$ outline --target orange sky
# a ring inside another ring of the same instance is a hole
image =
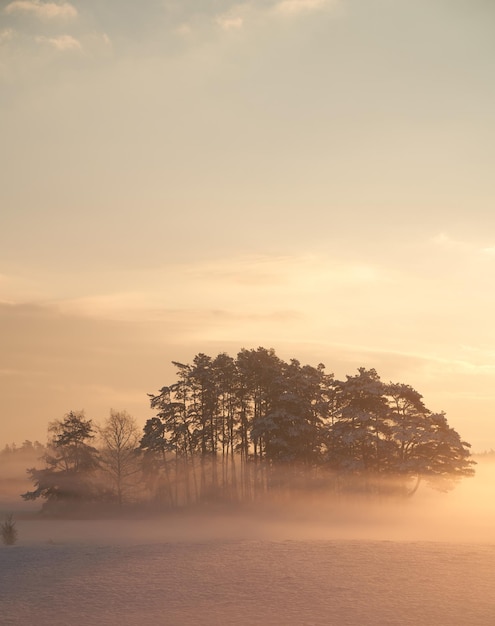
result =
[[[47,423],[73,408],[101,422],[111,409],[126,409],[143,422],[150,414],[146,396],[173,379],[172,360],[191,360],[197,352],[235,354],[243,347],[271,346],[285,359],[293,357],[314,365],[321,361],[340,378],[361,366],[377,368],[383,379],[408,383],[422,393],[429,409],[446,411],[450,422],[478,451],[495,447],[494,409],[495,333],[493,329],[495,260],[494,165],[495,158],[494,7],[483,1],[372,0],[166,1],[51,2],[0,1],[0,162],[0,444],[45,438]]]

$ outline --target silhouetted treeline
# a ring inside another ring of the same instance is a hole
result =
[[[4,508],[6,502],[17,496],[21,490],[26,488],[26,467],[39,463],[40,457],[46,452],[45,447],[38,441],[25,440],[20,446],[14,443],[5,445],[0,452],[0,510]]]
[[[45,452],[45,446],[38,441],[25,440],[19,447],[16,443],[6,444],[4,448],[0,452],[0,460],[7,460],[15,458],[19,459],[21,457],[39,457]]]
[[[444,413],[433,413],[424,406],[421,395],[406,384],[383,383],[374,369],[360,368],[357,374],[340,381],[325,372],[325,366],[302,365],[295,358],[286,363],[271,350],[260,348],[256,350],[241,350],[235,359],[223,353],[214,358],[199,353],[190,364],[175,363],[178,380],[149,397],[157,415],[146,422],[141,447],[148,484],[159,497],[172,504],[222,497],[228,499],[252,499],[276,489],[304,489],[321,485],[334,491],[355,489],[368,491],[389,490],[392,484],[406,493],[414,490],[422,477],[441,488],[448,488],[452,480],[473,474],[468,444],[449,426]]]
[[[126,413],[121,421],[109,419],[100,431],[100,448],[92,446],[97,431],[83,414],[71,413],[50,426],[49,452],[44,455],[45,468],[29,470],[36,489],[23,495],[28,499],[40,496],[48,500],[113,499],[121,503],[129,498],[129,483],[145,485],[148,499],[172,507],[208,501],[250,501],[276,494],[312,489],[336,493],[349,491],[413,493],[422,478],[441,490],[450,488],[457,479],[474,474],[468,446],[448,424],[444,413],[433,413],[425,407],[420,394],[407,384],[382,382],[374,369],[360,368],[356,374],[337,381],[321,364],[316,367],[302,364],[295,359],[285,362],[270,349],[259,348],[255,350],[241,350],[235,359],[223,353],[213,357],[199,353],[190,364],[174,363],[177,371],[176,380],[150,396],[151,406],[157,414],[146,422],[141,438],[137,438],[135,424]],[[106,487],[96,476],[107,475]]]

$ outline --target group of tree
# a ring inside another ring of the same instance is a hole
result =
[[[45,446],[38,441],[26,440],[19,446],[14,443],[10,444],[6,444],[4,448],[0,452],[0,462],[8,463],[9,461],[20,460],[24,458],[39,458],[45,451]]]
[[[45,466],[41,468],[30,467],[27,471],[34,484],[34,490],[22,494],[23,499],[30,500],[42,497],[49,506],[64,504],[72,506],[93,501],[107,501],[122,504],[126,498],[132,499],[137,488],[141,471],[137,447],[139,442],[139,430],[135,419],[124,411],[112,411],[102,427],[95,426],[92,420],[86,418],[83,411],[76,412],[72,411],[65,415],[63,419],[50,423],[48,430],[49,438],[44,452],[40,458]],[[96,440],[100,443],[98,447],[94,446]]]
[[[97,433],[93,423],[82,414],[72,412],[49,426],[50,438],[42,469],[28,470],[36,488],[22,496],[27,499],[42,497],[48,501],[110,499],[123,503],[129,483],[142,482],[150,500],[172,507],[215,500],[250,501],[277,493],[313,489],[336,493],[351,491],[412,494],[422,479],[439,489],[448,489],[459,479],[474,473],[468,445],[448,423],[444,413],[435,413],[426,408],[421,395],[410,386],[402,383],[384,383],[374,369],[360,368],[356,374],[339,381],[325,371],[324,365],[303,365],[295,358],[286,363],[271,349],[241,350],[235,359],[222,352],[214,358],[199,353],[190,364],[174,362],[177,372],[176,381],[148,397],[155,416],[147,420],[140,438],[133,419],[125,413],[113,413],[99,432],[100,449],[93,445]],[[111,478],[104,490],[96,477],[103,475]]]

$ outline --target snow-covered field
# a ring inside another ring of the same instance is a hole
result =
[[[494,484],[491,479],[461,485],[456,493],[443,496],[428,492],[401,505],[349,503],[316,507],[310,500],[287,507],[241,512],[218,511],[147,518],[141,515],[127,520],[43,520],[18,517],[19,542],[13,547],[0,546],[0,622],[1,626],[156,625],[276,625],[395,626],[493,626],[495,622],[495,511]]]
[[[340,625],[492,626],[495,621],[495,545],[454,544],[447,542],[418,542],[347,540],[212,540],[196,542],[130,543],[74,543],[21,545],[1,551],[0,596],[0,624],[29,626],[123,625],[251,624]]]

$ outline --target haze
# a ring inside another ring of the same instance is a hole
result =
[[[330,488],[291,493],[291,497],[275,492],[248,504],[216,503],[171,509],[160,507],[148,492],[142,491],[140,501],[129,503],[121,510],[104,503],[100,505],[89,503],[63,515],[50,511],[40,514],[42,502],[21,500],[20,494],[32,488],[25,468],[36,463],[31,459],[2,458],[0,465],[0,513],[12,510],[19,519],[20,543],[26,545],[53,542],[62,544],[83,543],[129,543],[134,545],[182,541],[191,542],[249,540],[344,540],[438,541],[493,544],[495,523],[495,461],[493,455],[476,457],[476,477],[462,480],[452,492],[444,493],[432,489],[423,483],[413,497],[335,495]]]
[[[44,626],[99,624],[134,624],[144,619],[147,624],[294,624],[405,625],[432,624],[444,626],[461,623],[489,626],[493,620],[494,547],[493,530],[495,521],[493,464],[483,460],[476,477],[465,481],[456,493],[441,496],[422,490],[407,502],[333,501],[311,496],[284,504],[258,505],[251,510],[215,509],[148,516],[141,510],[126,519],[30,519],[26,512],[18,514],[19,545],[1,549],[0,600],[4,624],[35,623]]]
[[[0,424],[0,442],[45,441],[47,422],[84,407],[87,417],[102,421],[111,407],[126,409],[142,423],[151,415],[146,396],[172,380],[171,360],[189,361],[197,352],[234,354],[242,347],[273,346],[283,359],[294,357],[314,365],[321,361],[340,378],[361,366],[376,368],[383,380],[404,381],[419,390],[432,411],[446,410],[449,421],[477,451],[495,448],[494,405],[495,336],[493,323],[495,252],[493,193],[495,114],[493,4],[480,0],[373,0],[165,1],[161,2],[1,0],[0,5]]]
[[[491,626],[495,604],[492,591],[495,580],[493,530],[495,522],[494,455],[480,457],[476,477],[464,480],[453,493],[440,494],[421,487],[412,499],[332,497],[320,490],[286,500],[276,497],[264,503],[261,499],[247,507],[213,505],[159,513],[144,502],[109,516],[109,509],[91,507],[68,519],[39,515],[39,503],[20,502],[18,492],[28,487],[22,465],[1,464],[0,511],[15,511],[19,536],[17,545],[0,547],[0,602],[4,624],[34,623],[44,626],[100,624],[134,624],[144,619],[147,624],[292,624],[406,625],[431,624],[446,626],[467,621],[478,626]]]

